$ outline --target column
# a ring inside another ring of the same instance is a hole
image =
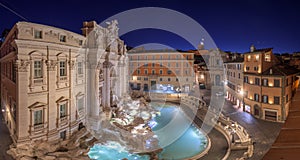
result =
[[[110,90],[111,86],[110,81],[111,81],[110,74],[110,70],[112,66],[112,64],[107,60],[105,60],[104,64],[103,62],[104,76],[104,82],[103,89],[104,93],[102,93],[103,105],[104,108],[107,109],[105,108],[110,108],[110,96],[111,88]]]

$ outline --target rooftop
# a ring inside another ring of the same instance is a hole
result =
[[[251,54],[264,53],[271,51],[272,51],[273,48],[265,48],[261,49],[256,49],[252,52],[247,52],[244,54]]]
[[[300,73],[300,70],[299,70],[292,66],[286,65],[275,65],[271,67],[262,73],[262,75],[280,75],[278,76],[290,75]]]

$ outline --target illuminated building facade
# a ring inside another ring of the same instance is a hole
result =
[[[262,49],[257,50],[252,44],[250,51],[244,54],[244,99],[244,110],[252,114],[258,118],[273,121],[284,121],[287,117],[292,98],[298,86],[299,81],[296,75],[299,71],[294,68],[280,63],[272,53],[272,48]]]
[[[129,60],[129,75],[131,75],[130,84],[131,89],[141,90],[143,91],[156,90],[174,92],[182,91],[183,92],[189,92],[193,86],[195,81],[194,74],[193,66],[194,62],[194,53],[181,51],[165,50],[153,50],[135,51],[133,50],[128,52]]]
[[[229,62],[225,62],[224,64],[226,71],[225,89],[226,91],[226,98],[234,104],[238,106],[239,107],[243,107],[243,97],[244,93],[243,88],[243,82],[244,78],[243,69],[243,59],[237,59]]]

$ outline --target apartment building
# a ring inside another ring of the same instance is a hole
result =
[[[129,60],[129,75],[131,75],[130,84],[131,88],[134,89],[146,91],[153,90],[173,92],[178,92],[180,91],[185,92],[189,92],[193,86],[195,81],[194,73],[193,69],[194,59],[194,53],[182,51],[168,50],[131,50],[128,52]]]
[[[235,105],[236,105],[240,108],[243,108],[243,102],[244,88],[243,90],[244,76],[243,71],[244,65],[243,61],[244,62],[243,58],[239,58],[232,61],[225,62],[224,65],[226,72],[225,84],[226,98],[230,101]]]
[[[293,97],[299,82],[298,78],[296,76],[299,72],[299,70],[289,66],[282,64],[277,60],[272,51],[272,48],[261,49],[257,49],[252,45],[249,52],[245,53],[244,56],[244,104],[245,102],[244,110],[252,114],[258,118],[273,121],[284,121],[287,117],[292,98]]]

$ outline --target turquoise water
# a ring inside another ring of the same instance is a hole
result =
[[[87,155],[91,158],[89,159],[98,160],[121,160],[125,158],[126,158],[129,160],[149,160],[149,156],[146,155],[142,156],[135,154],[131,154],[123,147],[118,143],[116,142],[108,142],[108,143],[104,145],[98,144],[94,145],[90,150]]]
[[[160,146],[163,147],[163,151],[159,155],[159,159],[169,159],[176,160],[193,157],[201,152],[206,148],[207,144],[207,139],[205,135],[196,127],[192,125],[189,125],[189,121],[184,117],[184,113],[175,105],[165,105],[163,106],[155,105],[156,109],[160,111],[160,115],[154,118],[152,122],[150,122],[151,127],[154,132],[158,137]],[[111,144],[103,145],[96,145],[91,148],[88,154],[91,159],[102,160],[111,160],[127,158],[129,160],[133,160],[137,159],[142,160],[147,160],[150,158],[147,156],[140,156],[135,154],[131,154],[126,151],[126,148],[112,142]],[[183,131],[179,131],[182,127],[188,126]],[[177,126],[169,125],[173,123]],[[175,140],[173,138],[179,136]]]

